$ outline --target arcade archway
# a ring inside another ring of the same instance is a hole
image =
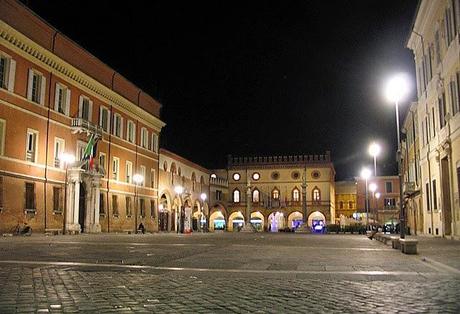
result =
[[[303,214],[297,211],[296,211],[289,214],[288,219],[288,227],[291,229],[296,229],[302,224],[303,220]]]
[[[240,212],[234,212],[229,216],[227,230],[230,231],[238,231],[244,226],[244,222],[245,223],[243,214]]]

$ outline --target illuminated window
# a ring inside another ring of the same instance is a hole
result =
[[[278,189],[275,188],[272,192],[272,198],[276,200],[278,200],[280,198],[280,194]]]
[[[312,193],[313,193],[313,201],[317,201],[316,202],[321,200],[320,191],[318,188],[315,188]]]
[[[240,201],[240,191],[237,189],[236,188],[233,192],[233,202],[235,203],[239,203]]]
[[[233,178],[235,181],[239,181],[241,177],[239,173],[235,173],[233,174]]]
[[[258,203],[260,199],[259,197],[260,195],[259,190],[255,189],[252,194],[252,199],[254,203]]]
[[[293,192],[292,190],[292,197],[293,201],[297,202],[300,201],[300,192],[297,188],[294,188]]]

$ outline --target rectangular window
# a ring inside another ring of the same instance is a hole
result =
[[[435,210],[437,210],[437,195],[436,184],[436,180],[433,180],[432,183],[433,196],[432,198],[433,204],[432,208]]]
[[[115,157],[113,157],[112,169],[113,179],[117,181],[119,180],[119,158]]]
[[[222,199],[222,191],[220,190],[216,190],[216,200],[217,200],[221,201]]]
[[[0,88],[5,89],[6,89],[11,92],[14,92],[15,77],[16,63],[11,57],[5,54],[0,51]]]
[[[155,170],[153,169],[151,169],[151,175],[150,180],[151,184],[150,186],[151,188],[155,188]]]
[[[112,210],[113,216],[117,216],[117,218],[119,214],[118,203],[118,196],[116,195],[112,195]]]
[[[396,203],[395,198],[385,198],[384,201],[384,209],[394,209],[396,205]]]
[[[27,132],[26,147],[26,160],[32,162],[36,162],[37,158],[37,148],[38,132],[34,130],[30,129],[29,128]]]
[[[389,182],[385,182],[385,189],[386,193],[392,193],[393,191],[392,186],[393,188],[392,183],[390,180]]]
[[[126,196],[126,215],[127,217],[131,217],[132,215],[132,200],[130,196]]]
[[[440,61],[441,61],[440,50],[439,30],[436,30],[435,35],[435,53],[436,65],[439,65]]]
[[[35,191],[35,185],[34,183],[26,182],[25,185],[25,210],[34,212],[36,210]]]
[[[92,111],[92,106],[93,102],[88,98],[82,95],[80,97],[79,114],[79,118],[80,118],[87,121],[91,121]]]
[[[445,97],[445,93],[443,92],[441,96],[438,99],[439,122],[440,128],[441,130],[446,124],[445,115],[446,117],[446,110]]]
[[[126,167],[125,178],[127,183],[132,183],[132,171],[133,167],[132,162],[128,161],[126,161]]]
[[[65,148],[65,140],[60,138],[55,137],[54,146],[54,166],[58,168],[61,167],[61,159],[60,161],[61,156],[64,152]]]
[[[135,143],[135,129],[136,129],[135,125],[133,121],[129,120],[127,123],[127,141],[132,142],[130,143]]]
[[[40,73],[34,70],[30,69],[29,68],[28,90],[28,97],[27,97],[30,101],[43,105],[44,103],[46,84],[46,80],[44,76]]]
[[[436,135],[436,131],[435,116],[435,109],[436,108],[432,107],[432,127],[433,133],[432,137],[435,137]]]
[[[109,130],[109,124],[110,118],[109,120],[110,115],[109,114],[109,110],[105,107],[101,106],[99,112],[99,126],[104,130],[102,131],[108,132]]]
[[[99,154],[99,168],[102,169],[102,173],[105,174],[102,176],[105,176],[106,170],[106,154],[101,152]]]
[[[140,198],[139,201],[140,217],[143,218],[145,217],[145,200],[142,198]]]
[[[460,108],[459,100],[460,98],[458,87],[459,81],[458,83],[459,75],[460,73],[457,73],[457,74],[449,84],[452,108],[452,116],[459,112]]]
[[[151,218],[154,219],[156,218],[156,207],[155,200],[150,200],[150,208]]]
[[[4,151],[6,131],[6,121],[2,119],[0,119],[0,156],[4,155]]]
[[[122,117],[118,114],[114,114],[114,118],[113,133],[116,136],[122,138],[122,128],[123,122]]]
[[[66,86],[59,83],[56,83],[55,94],[55,101],[54,110],[62,114],[69,115],[70,99],[70,89],[66,87]]]
[[[58,187],[54,186],[53,189],[53,211],[56,213],[61,213],[63,210],[63,191],[62,187]]]
[[[158,135],[153,133],[152,134],[152,143],[151,147],[152,151],[156,152],[157,154],[158,152],[158,145],[159,147],[158,139]]]
[[[142,186],[145,186],[145,183],[147,179],[146,176],[146,167],[142,165],[140,167],[140,173],[142,176],[143,177]]]
[[[104,193],[100,193],[99,198],[99,214],[101,215],[105,215],[105,210],[106,206],[105,201],[105,197]]]
[[[426,197],[427,211],[430,211],[431,210],[430,193],[430,187],[429,183],[426,183],[426,188],[425,186],[426,193]]]
[[[146,128],[142,128],[141,131],[141,146],[144,148],[148,149],[148,130]]]

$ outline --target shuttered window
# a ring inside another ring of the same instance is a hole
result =
[[[12,58],[5,54],[0,51],[0,88],[5,89],[6,89],[11,92],[15,91],[14,90],[15,79],[16,63]]]
[[[116,195],[112,195],[112,211],[114,216],[118,216],[119,215],[118,204],[118,196]]]
[[[3,187],[4,185],[3,180],[3,176],[0,176],[0,211],[4,209],[4,192]]]
[[[38,104],[44,105],[45,100],[46,78],[40,73],[34,70],[30,69],[29,68],[28,90],[28,96],[27,94],[29,100]]]
[[[58,213],[62,212],[63,208],[63,191],[61,187],[53,187],[53,211],[57,213]]]
[[[34,183],[26,182],[25,185],[25,210],[28,211],[34,211],[36,210],[35,193],[35,185]]]

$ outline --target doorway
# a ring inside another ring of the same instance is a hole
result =
[[[446,157],[441,160],[442,189],[443,215],[444,235],[451,235],[452,210],[451,207],[450,189],[449,168],[448,158]]]
[[[84,182],[80,182],[79,201],[79,213],[78,217],[79,217],[78,221],[80,225],[81,231],[82,234],[85,230],[85,226],[86,206],[86,186]]]

